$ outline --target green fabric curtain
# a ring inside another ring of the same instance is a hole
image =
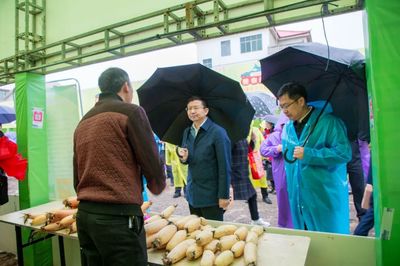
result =
[[[399,68],[400,64],[400,51],[399,47],[400,35],[400,18],[399,14],[400,8],[400,0],[366,0],[367,22],[368,30],[366,45],[368,88],[369,87],[372,103],[373,117],[371,121],[373,168],[374,198],[376,235],[382,238],[377,241],[376,265],[399,265],[398,247],[400,243],[400,178],[398,150],[399,134],[398,120],[400,116],[399,100],[400,96],[399,86],[400,82]],[[385,239],[390,237],[390,241]]]
[[[45,85],[44,76],[30,73],[22,73],[16,75],[16,105],[17,127],[17,140],[19,151],[28,161],[28,170],[24,181],[19,183],[19,191],[20,209],[30,208],[42,204],[47,203],[49,199],[48,172],[47,147],[47,139],[46,102]],[[24,249],[24,265],[39,265],[37,266],[53,265],[51,238]],[[30,230],[23,230],[23,243],[27,242]]]

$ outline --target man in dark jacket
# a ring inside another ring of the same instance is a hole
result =
[[[193,123],[191,127],[186,128],[183,134],[182,148],[178,148],[178,154],[181,158],[181,162],[189,165],[186,190],[186,197],[189,204],[190,213],[209,219],[222,221],[224,210],[229,204],[229,193],[231,169],[231,144],[225,129],[219,126],[212,121],[207,116],[209,110],[205,101],[198,97],[193,97],[188,100],[187,107],[187,113],[189,118]]]
[[[82,118],[75,131],[74,138],[74,187],[80,202],[77,215],[78,234],[81,250],[82,265],[147,265],[147,254],[143,224],[143,214],[140,207],[143,202],[142,193],[142,175],[146,176],[148,189],[154,194],[160,194],[165,186],[165,174],[145,111],[140,107],[131,103],[133,94],[128,75],[124,70],[117,68],[109,68],[99,76],[99,85],[101,92],[98,103]]]

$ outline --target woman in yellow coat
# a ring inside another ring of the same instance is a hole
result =
[[[186,181],[188,169],[188,166],[181,163],[180,162],[179,158],[176,152],[176,145],[171,144],[169,143],[165,143],[166,160],[166,164],[170,166],[171,166],[174,180],[175,192],[173,196],[173,198],[177,198],[181,196],[181,192],[182,190],[186,185]]]
[[[259,179],[254,179],[252,176],[251,169],[249,172],[249,177],[255,189],[256,188],[260,188],[263,199],[264,202],[268,204],[272,204],[272,202],[270,198],[269,200],[268,193],[268,188],[267,179],[265,171],[264,172],[264,176],[263,176]],[[262,133],[258,127],[254,127],[252,122],[252,124],[250,130],[249,135],[247,139],[250,146],[254,151],[259,151],[260,149],[261,144],[264,139],[264,137]]]

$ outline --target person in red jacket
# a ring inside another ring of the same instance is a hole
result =
[[[27,160],[23,158],[21,154],[18,153],[18,148],[17,144],[10,140],[1,130],[1,123],[0,126],[0,168],[9,176],[14,177],[19,180],[24,180],[27,168]]]
[[[5,136],[1,129],[2,128],[0,123],[0,206],[8,202],[8,181],[7,176],[12,176],[19,180],[23,180],[25,177],[27,166],[27,160],[23,159],[21,155],[17,153],[18,148],[16,144]]]

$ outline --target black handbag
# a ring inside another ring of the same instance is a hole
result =
[[[7,175],[6,177],[1,169],[0,170],[0,205],[2,205],[8,202],[9,201],[8,194],[8,182]]]

